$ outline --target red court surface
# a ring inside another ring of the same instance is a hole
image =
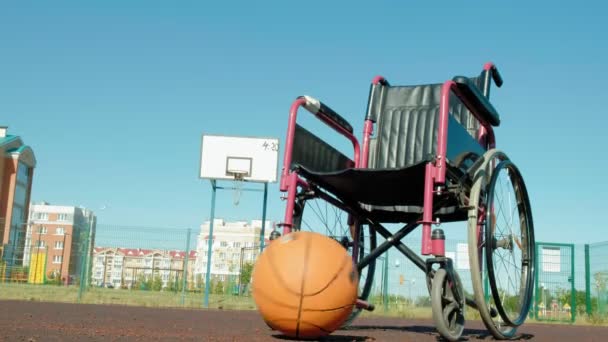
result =
[[[100,305],[88,305],[18,301],[0,301],[0,341],[7,341],[219,341],[271,341],[280,342],[289,340],[266,326],[256,311],[190,310]],[[350,328],[337,331],[322,341],[435,341],[440,340],[431,320],[410,320],[395,318],[358,318]],[[527,324],[520,328],[521,340],[546,341],[608,341],[608,327],[531,324]],[[462,340],[476,341],[481,340],[494,340],[487,333],[481,322],[468,322]]]

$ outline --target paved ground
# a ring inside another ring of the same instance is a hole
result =
[[[98,305],[88,305],[11,301],[0,301],[0,341],[158,341],[270,341],[281,342],[287,339],[268,329],[256,311],[188,310]],[[438,336],[431,321],[421,320],[406,320],[394,318],[366,318],[357,320],[352,328],[337,331],[324,341],[438,341]],[[556,325],[535,325],[529,324],[519,329],[523,340],[546,341],[608,341],[608,327]],[[468,322],[464,337],[470,341],[481,340],[491,340],[480,322]]]

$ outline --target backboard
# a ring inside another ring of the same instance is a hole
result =
[[[200,174],[200,178],[223,180],[234,180],[236,175],[246,181],[253,182],[261,182],[276,183],[278,174],[278,162],[279,140],[275,138],[253,137],[246,137],[211,135],[203,135],[201,143]]]

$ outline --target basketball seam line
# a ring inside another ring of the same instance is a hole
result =
[[[322,331],[326,333],[331,334],[333,331],[326,330],[326,329],[322,327],[308,321],[304,320],[300,321],[302,322],[317,328]],[[273,321],[276,321],[274,322],[287,321],[294,321],[291,319],[278,319]],[[299,336],[296,337],[299,338]]]
[[[296,291],[294,291],[289,287],[287,283],[283,278],[280,271],[279,273],[277,270],[276,264],[274,262],[274,257],[273,259],[269,253],[267,257],[270,263],[273,273],[274,274],[276,275],[277,279],[287,291],[295,295],[295,296],[302,295]]]
[[[308,294],[304,294],[301,288],[301,292],[293,291],[288,285],[282,277],[280,272],[277,272],[277,268],[273,258],[269,254],[268,257],[269,261],[274,274],[276,275],[277,279],[283,286],[287,291],[297,296],[303,295],[304,297],[313,296],[317,295],[325,290],[330,286],[332,282],[336,280],[341,272],[347,265],[348,261],[352,261],[351,256],[346,256],[345,260],[337,271],[332,279],[330,279],[326,285],[318,291],[313,293]],[[305,257],[308,258],[309,254],[308,253],[308,244],[307,244],[305,253],[306,253]]]
[[[325,290],[341,275],[341,271],[346,267],[349,261],[353,262],[352,261],[351,257],[347,255],[344,259],[345,259],[340,267],[336,272],[333,278],[329,280],[327,284],[322,288],[318,291],[313,293],[307,294],[303,294],[305,297],[318,295],[319,294]]]
[[[308,258],[310,250],[310,245],[311,239],[309,236],[306,242],[306,247],[304,257],[305,262],[304,263],[304,267],[303,272],[300,289],[300,299],[298,311],[296,330],[296,338],[299,338],[299,334],[303,302],[304,298],[303,293],[308,270]]]
[[[266,298],[268,301],[286,308],[295,309],[299,306],[291,305],[282,302],[275,299],[270,295],[261,291],[258,287],[256,290],[257,295]],[[307,309],[305,308],[301,310],[304,312],[325,312],[334,311],[346,308],[353,305],[354,304],[349,304],[334,308],[320,309]]]

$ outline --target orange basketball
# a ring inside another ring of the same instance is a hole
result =
[[[336,241],[324,235],[310,232],[294,232],[275,240],[265,249],[256,262],[252,276],[252,293],[259,312],[269,326],[290,337],[301,338],[316,338],[330,334],[341,326],[352,312],[357,298],[358,278],[356,267],[346,249]]]

